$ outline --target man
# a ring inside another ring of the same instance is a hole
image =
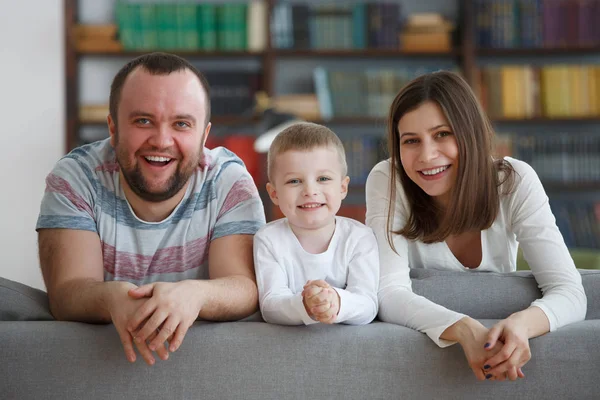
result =
[[[37,225],[41,268],[47,289],[52,313],[57,319],[90,322],[112,322],[119,333],[128,361],[135,362],[133,343],[148,364],[154,364],[153,350],[162,360],[179,347],[189,327],[198,318],[210,320],[232,320],[244,318],[257,310],[257,294],[252,257],[252,236],[264,223],[264,210],[255,185],[239,158],[225,149],[207,150],[204,146],[211,127],[209,87],[203,75],[182,58],[164,53],[153,53],[138,57],[127,64],[116,75],[111,86],[108,124],[111,138],[75,149],[59,161],[46,180],[47,185]]]

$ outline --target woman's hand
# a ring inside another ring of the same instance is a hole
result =
[[[490,329],[485,345],[486,350],[493,351],[497,347],[499,341],[504,342],[500,350],[486,360],[485,365],[488,366],[489,373],[495,376],[506,376],[513,381],[519,378],[525,378],[521,368],[531,359],[531,353],[529,345],[529,329],[523,318],[523,314],[517,313],[499,322]]]

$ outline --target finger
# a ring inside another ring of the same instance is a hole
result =
[[[128,323],[127,328],[130,332],[134,332],[139,331],[140,325],[150,317],[154,313],[156,309],[156,305],[154,301],[150,300],[145,302],[135,313]]]
[[[134,336],[134,340],[138,342],[145,342],[151,334],[152,335],[162,325],[169,316],[168,312],[158,309],[160,310],[155,311],[145,324],[144,323]]]
[[[517,368],[517,374],[520,378],[524,378],[525,376],[525,375],[522,370],[522,368]]]
[[[489,331],[484,345],[484,349],[488,350],[488,351],[493,349],[496,345],[503,331],[503,326],[498,324],[495,324]]]
[[[133,298],[137,299],[145,297],[151,297],[153,292],[154,287],[154,283],[150,284],[144,285],[143,286],[135,288],[133,288],[128,291],[128,295]]]
[[[164,349],[164,343],[173,335],[177,328],[179,324],[179,320],[174,318],[173,316],[169,316],[164,322],[160,328],[158,332],[159,332],[153,340],[149,342],[149,348],[153,351],[158,348],[163,347]]]
[[[141,342],[134,341],[135,344],[140,354],[144,359],[148,365],[154,365],[155,363],[155,358],[154,358],[145,341]]]
[[[310,309],[313,314],[321,314],[330,309],[331,307],[331,303],[327,302],[326,304],[316,306]]]
[[[302,296],[306,298],[310,298],[320,293],[323,289],[320,287],[315,286],[311,286],[303,290],[302,295]]]
[[[303,287],[303,288],[307,288],[307,287],[312,285],[313,281],[312,280],[308,280]]]
[[[326,281],[322,280],[314,280],[313,282],[312,280],[312,285],[318,286],[324,288],[329,288],[330,286]]]
[[[499,370],[494,370],[495,368],[499,368],[500,365],[508,360],[513,354],[516,348],[516,344],[513,342],[509,342],[504,344],[501,350],[495,355],[486,361],[484,364],[490,366],[490,373],[501,372],[505,372],[506,368]]]
[[[482,369],[478,366],[472,366],[471,368],[473,372],[476,377],[476,379],[481,381],[492,378],[492,376],[491,376],[488,378]]]
[[[167,360],[169,356],[166,348],[163,341],[160,345],[159,345],[154,348],[155,349],[151,348],[150,343],[154,340],[155,340],[158,335],[156,331],[147,339],[147,343],[150,350],[153,351],[156,349],[156,352],[160,359],[165,360]]]
[[[182,322],[178,326],[176,330],[173,338],[170,342],[169,350],[170,352],[174,352],[178,350],[181,345],[190,325],[187,324]]]
[[[121,330],[117,328],[117,331],[124,349],[125,354],[128,361],[132,363],[136,361],[136,356],[133,345],[133,340],[131,334],[126,330]]]
[[[508,369],[507,374],[508,379],[509,379],[512,381],[516,381],[518,378],[517,368],[515,367]]]

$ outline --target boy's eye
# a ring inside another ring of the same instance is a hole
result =
[[[324,176],[323,177],[319,177],[318,180],[319,182],[323,182],[330,181],[331,179],[331,178]]]
[[[292,179],[288,181],[285,183],[292,184],[296,184],[300,183],[300,180],[298,179]]]

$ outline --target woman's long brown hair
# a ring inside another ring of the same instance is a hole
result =
[[[411,240],[419,240],[425,243],[433,243],[443,241],[449,236],[473,230],[483,230],[490,227],[498,214],[500,205],[500,185],[512,177],[513,168],[504,160],[492,160],[492,149],[494,132],[490,122],[471,89],[461,76],[452,72],[441,71],[420,76],[407,84],[397,95],[392,103],[388,119],[388,148],[392,164],[390,180],[389,212],[387,221],[388,241],[394,250],[393,234],[400,234]],[[456,181],[451,191],[447,208],[442,209],[415,183],[408,177],[401,164],[398,124],[403,115],[431,100],[440,106],[457,140],[459,161]],[[393,226],[396,195],[396,185],[399,180],[408,199],[409,215],[404,228],[394,231]]]

